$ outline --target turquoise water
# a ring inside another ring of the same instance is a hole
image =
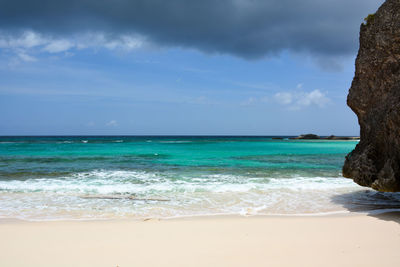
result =
[[[297,140],[277,140],[267,137],[81,137],[0,137],[0,217],[34,220],[61,219],[82,219],[167,217],[224,214],[256,215],[261,214],[312,214],[330,212],[345,212],[355,201],[362,210],[363,204],[370,204],[374,193],[359,186],[341,176],[341,168],[345,155],[355,147],[357,141]],[[384,199],[393,197],[384,195]]]

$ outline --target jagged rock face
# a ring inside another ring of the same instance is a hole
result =
[[[360,46],[357,58],[355,75],[348,96],[347,103],[356,114],[360,125],[360,142],[352,152],[347,156],[343,169],[343,176],[351,178],[357,183],[363,186],[367,186],[377,190],[391,192],[400,191],[400,0],[387,0],[378,10],[374,16],[370,18],[366,24],[361,25],[360,34]]]

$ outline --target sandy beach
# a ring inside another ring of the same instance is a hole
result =
[[[46,222],[4,221],[0,223],[1,249],[0,266],[177,266],[393,266],[400,266],[400,226],[399,213],[391,213],[371,216],[363,215],[308,216],[302,217],[285,216],[261,217],[207,217],[160,220],[153,219],[142,221],[68,221]]]
[[[370,267],[400,267],[400,0],[274,1],[189,1],[185,0],[57,1],[2,0],[0,4],[0,163],[0,267]]]

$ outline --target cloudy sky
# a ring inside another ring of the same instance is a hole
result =
[[[0,135],[17,135],[150,134],[291,135],[312,132],[322,135],[357,135],[359,130],[356,117],[346,105],[346,97],[354,72],[354,60],[357,52],[359,27],[366,15],[375,12],[383,0],[168,0],[56,0],[0,0]]]

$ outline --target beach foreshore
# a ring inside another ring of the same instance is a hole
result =
[[[343,215],[319,216],[273,216],[235,217],[231,216],[187,218],[164,220],[151,219],[143,221],[116,220],[112,221],[69,221],[35,222],[4,220],[0,222],[0,266],[137,266],[353,266],[400,266],[400,227],[399,212],[371,216],[360,214],[347,216]]]

